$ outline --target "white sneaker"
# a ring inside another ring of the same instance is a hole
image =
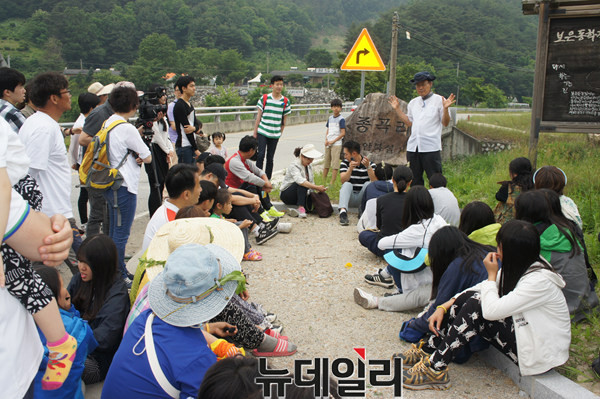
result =
[[[277,230],[281,233],[290,233],[292,228],[292,223],[290,223],[280,222],[277,226]]]
[[[292,217],[299,217],[299,211],[295,208],[289,208],[287,214]]]
[[[376,309],[378,306],[376,297],[372,295],[357,287],[354,290],[354,298],[355,302],[361,306],[366,309]]]

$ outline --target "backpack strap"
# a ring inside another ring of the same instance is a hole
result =
[[[263,113],[266,107],[268,96],[268,94],[263,94]]]
[[[144,337],[147,356],[153,376],[164,391],[172,398],[178,398],[181,392],[175,388],[168,380],[164,374],[157,357],[156,350],[153,339],[152,330],[152,323],[154,319],[154,312],[149,313],[145,326],[145,332]]]

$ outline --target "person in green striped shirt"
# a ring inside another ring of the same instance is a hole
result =
[[[263,170],[263,163],[266,154],[266,163],[265,172],[268,178],[271,178],[273,167],[273,160],[278,141],[283,132],[287,115],[291,113],[291,107],[289,101],[282,93],[284,83],[282,76],[276,75],[271,78],[272,93],[263,95],[259,99],[257,104],[258,110],[254,131],[254,136],[258,141],[258,148],[256,165]]]

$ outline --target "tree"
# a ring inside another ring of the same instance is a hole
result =
[[[205,106],[209,107],[222,106],[238,106],[243,105],[244,101],[237,91],[230,87],[229,88],[217,87],[217,95],[210,95],[210,94],[205,97]]]
[[[461,88],[461,97],[465,103],[476,106],[484,106],[492,108],[501,108],[507,106],[507,99],[503,91],[498,88],[491,83],[485,84],[483,78],[473,77],[469,77],[466,85]]]
[[[327,50],[320,48],[314,48],[310,49],[305,57],[305,61],[308,67],[327,68],[331,66],[333,59],[331,54]]]

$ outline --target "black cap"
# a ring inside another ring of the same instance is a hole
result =
[[[204,163],[206,159],[207,158],[212,154],[209,152],[203,152],[197,157],[196,162],[199,163]]]
[[[411,84],[415,84],[422,81],[429,80],[427,81],[432,81],[436,79],[436,77],[431,73],[426,71],[422,71],[415,74],[413,79],[409,81]]]
[[[212,163],[208,165],[206,165],[204,170],[209,172],[218,177],[219,181],[219,186],[222,188],[227,188],[227,186],[225,182],[227,174],[226,170],[225,169],[222,164],[216,163]]]

